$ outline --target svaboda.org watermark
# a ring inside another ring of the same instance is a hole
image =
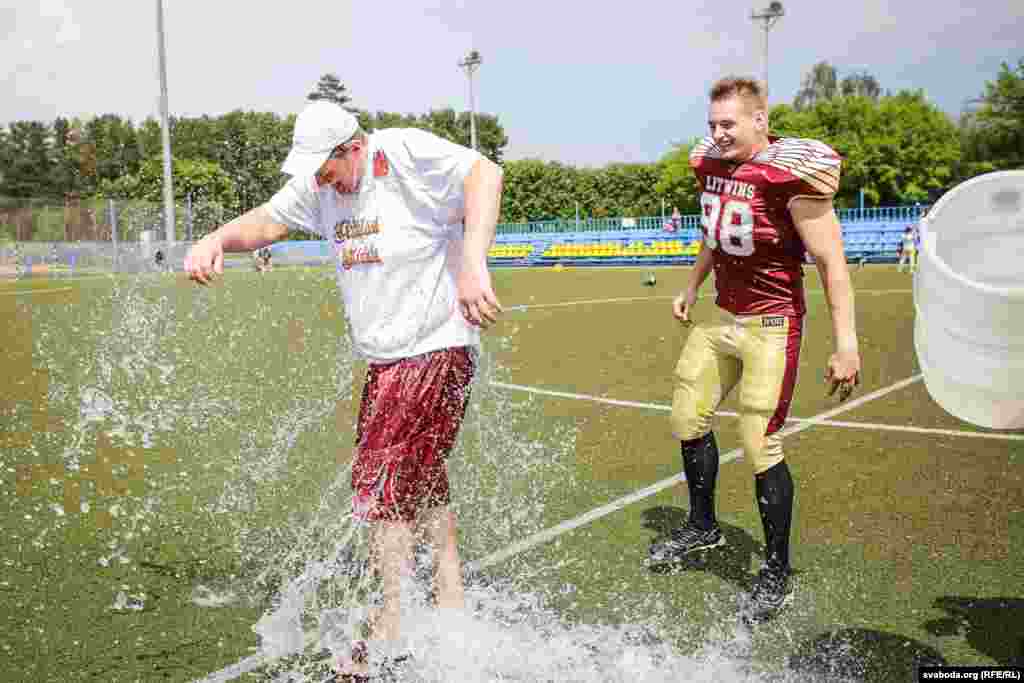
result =
[[[962,667],[950,666],[937,666],[935,667],[920,667],[918,677],[919,683],[927,681],[997,681],[1002,680],[1019,681],[1024,680],[1024,668],[1018,667],[978,667],[966,666]]]

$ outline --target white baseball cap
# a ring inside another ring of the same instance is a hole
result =
[[[359,127],[354,115],[335,103],[319,100],[308,105],[297,117],[294,129],[292,147],[281,168],[284,173],[294,176],[313,176],[328,158],[332,150],[351,139]]]

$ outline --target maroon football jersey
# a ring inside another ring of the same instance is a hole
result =
[[[790,202],[797,197],[831,198],[838,190],[841,160],[836,152],[823,143],[808,139],[770,137],[770,145],[751,159],[738,164],[724,160],[718,147],[711,138],[705,138],[692,149],[689,159],[701,189],[702,228],[706,248],[712,249],[718,306],[737,315],[803,315],[805,311],[802,264],[805,259],[805,247],[796,230],[789,209]]]

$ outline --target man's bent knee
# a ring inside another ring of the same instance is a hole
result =
[[[765,416],[745,416],[741,418],[744,455],[750,462],[755,475],[761,474],[784,460],[781,438],[778,432],[769,435],[765,434],[769,418]]]
[[[676,401],[673,405],[670,421],[672,433],[677,440],[686,441],[702,437],[710,431],[714,410],[698,411],[691,401],[688,405]]]

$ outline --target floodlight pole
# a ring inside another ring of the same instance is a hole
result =
[[[473,86],[473,75],[482,63],[482,58],[477,50],[471,50],[465,59],[457,64],[466,71],[469,83],[470,107],[471,141],[471,148],[477,150],[477,136],[475,120],[475,102]]]
[[[759,12],[754,12],[750,15],[752,20],[763,23],[764,37],[762,49],[760,74],[762,83],[766,93],[768,81],[767,75],[768,61],[768,34],[770,30],[784,14],[784,10],[781,2],[771,2],[769,6]]]
[[[175,240],[174,197],[172,175],[172,164],[169,123],[168,91],[167,87],[163,0],[157,0],[157,17],[158,51],[160,86],[160,99],[161,121],[163,153],[163,182],[164,214],[166,241],[172,244]]]

